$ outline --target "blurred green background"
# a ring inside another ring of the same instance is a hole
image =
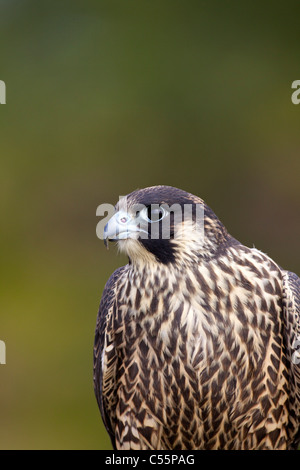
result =
[[[59,1],[0,0],[0,77],[7,85],[7,105],[0,105],[0,212],[1,216],[0,339],[6,342],[8,364],[0,366],[0,448],[5,449],[109,449],[110,442],[102,425],[93,391],[92,374],[92,353],[95,322],[102,289],[111,272],[126,261],[113,247],[108,253],[96,235],[96,208],[101,202],[116,203],[119,197],[139,187],[160,184],[176,186],[203,197],[236,238],[267,253],[281,265],[300,273],[300,183],[300,107],[291,103],[291,82],[300,78],[299,59],[299,2],[241,1],[115,0]]]

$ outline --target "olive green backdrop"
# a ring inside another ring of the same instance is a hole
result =
[[[160,184],[176,186],[203,197],[236,238],[267,253],[281,265],[300,273],[300,181],[300,107],[291,103],[292,81],[300,79],[299,2],[251,1],[108,0],[64,1],[0,0],[0,77],[7,85],[7,105],[0,105],[0,214],[1,218],[0,339],[6,342],[8,364],[0,366],[0,449],[109,449],[110,443],[102,424],[93,392],[92,375],[93,338],[98,306],[104,284],[113,270],[127,260],[113,247],[107,252],[96,234],[96,208],[101,202],[115,203],[119,197],[139,187]]]

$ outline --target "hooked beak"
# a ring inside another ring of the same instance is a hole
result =
[[[126,212],[121,210],[114,214],[105,226],[103,239],[106,247],[108,250],[108,242],[131,238],[136,239],[138,238],[138,233],[142,232],[147,234],[147,232],[141,228],[138,221],[131,216]]]

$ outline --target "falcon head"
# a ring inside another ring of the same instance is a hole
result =
[[[168,186],[155,186],[135,191],[120,199],[115,208],[115,213],[105,226],[104,233],[104,243],[108,246],[108,241],[116,241],[120,250],[128,255],[130,262],[135,263],[144,262],[150,262],[166,264],[182,264],[190,261],[195,262],[195,256],[211,256],[227,238],[227,231],[213,212],[200,198],[180,189]]]

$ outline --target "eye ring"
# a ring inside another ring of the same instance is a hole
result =
[[[128,216],[123,214],[120,214],[119,218],[118,219],[119,223],[124,224],[126,224],[128,221]]]

